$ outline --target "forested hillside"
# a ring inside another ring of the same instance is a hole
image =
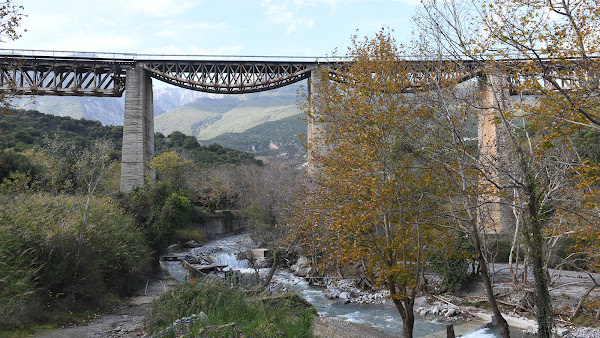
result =
[[[51,139],[56,139],[64,147],[79,151],[91,146],[99,140],[105,140],[113,143],[114,149],[111,153],[112,158],[119,159],[121,150],[123,126],[104,126],[98,121],[93,121],[82,119],[74,119],[68,116],[58,116],[43,114],[36,111],[17,110],[9,114],[0,114],[0,150],[10,150],[14,152],[21,152],[34,147],[42,147]],[[194,137],[188,136],[176,131],[173,135],[165,136],[158,132],[155,137],[155,148],[157,153],[173,151],[184,153],[198,164],[219,164],[223,163],[238,164],[247,161],[256,162],[252,154],[216,145],[201,146]]]
[[[306,149],[305,145],[307,125],[304,119],[304,114],[299,114],[290,117],[275,121],[271,121],[263,123],[239,133],[225,133],[201,143],[211,144],[216,143],[228,147],[251,153],[257,156],[264,156],[276,158],[282,161],[294,164],[302,163],[306,161]]]
[[[239,133],[266,122],[279,120],[300,114],[297,104],[297,92],[301,89],[301,85],[297,84],[266,92],[240,95],[233,95],[206,97],[201,97],[193,102],[172,110],[155,118],[155,130],[167,134],[178,130],[185,134],[197,136],[201,140],[207,140],[226,133]]]

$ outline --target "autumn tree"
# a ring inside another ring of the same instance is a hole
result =
[[[317,96],[313,97],[314,110],[304,109],[323,132],[315,137],[309,146],[315,170],[304,187],[293,217],[290,222],[293,226],[293,236],[313,261],[314,267],[323,271],[344,273],[344,268],[353,263],[362,263],[369,277],[380,285],[387,287],[403,321],[403,336],[412,337],[414,322],[413,305],[420,285],[429,247],[433,246],[435,235],[441,229],[434,226],[440,185],[434,179],[432,163],[427,163],[421,155],[423,144],[431,141],[429,116],[421,109],[415,96],[402,94],[410,87],[409,64],[402,59],[402,53],[389,33],[382,31],[372,39],[359,40],[355,36],[348,55],[354,60],[347,68],[336,74],[340,82],[328,81],[326,72],[322,72]]]
[[[7,40],[14,41],[21,37],[18,29],[24,16],[23,12],[23,6],[17,5],[14,0],[2,0],[0,3],[0,42],[3,42]],[[7,108],[9,107],[10,97],[9,93],[3,92],[0,95],[1,109],[0,113],[6,113]]]
[[[186,179],[193,166],[193,161],[182,158],[178,153],[172,151],[163,153],[157,156],[150,162],[150,166],[156,173],[158,181],[166,185],[171,189],[177,191],[182,190],[186,188]]]
[[[549,281],[547,268],[550,248],[576,223],[590,223],[592,214],[581,202],[580,178],[572,174],[585,172],[586,165],[576,153],[572,137],[580,127],[597,128],[597,62],[593,59],[598,37],[598,1],[479,1],[465,2],[451,1],[425,1],[417,19],[422,29],[422,41],[436,57],[459,66],[469,64],[471,76],[477,75],[480,88],[487,88],[492,95],[491,100],[471,101],[471,105],[490,114],[490,124],[501,134],[496,145],[497,154],[485,153],[481,147],[476,166],[493,194],[513,211],[515,224],[515,239],[522,238],[527,248],[536,286],[536,299],[540,337],[552,336],[553,320],[552,305],[548,289]]]

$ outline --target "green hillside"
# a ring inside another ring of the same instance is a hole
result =
[[[175,131],[179,131],[187,135],[196,135],[218,120],[228,111],[236,107],[239,103],[237,98],[233,97],[225,97],[223,98],[200,98],[193,102],[177,108],[155,117],[155,131],[167,135]]]
[[[233,132],[242,132],[248,129],[266,122],[278,120],[299,114],[299,111],[295,103],[295,96],[285,96],[276,96],[272,97],[266,96],[262,96],[246,100],[240,101],[237,107],[226,112],[220,119],[198,133],[193,133],[201,140],[205,140],[216,137],[224,133]]]
[[[196,136],[201,140],[209,140],[225,133],[238,133],[263,123],[271,121],[276,121],[296,115],[300,112],[297,106],[297,92],[300,87],[300,83],[275,90],[265,92],[241,95],[228,95],[212,97],[202,97],[191,103],[180,107],[155,117],[155,131],[168,134],[174,131],[178,131]]]
[[[239,133],[225,133],[206,141],[200,141],[206,144],[217,143],[223,146],[246,152],[252,153],[256,156],[264,156],[277,158],[281,160],[295,164],[299,164],[305,162],[305,158],[306,150],[304,144],[307,127],[303,114],[296,114],[296,115],[275,121],[269,121],[251,128]]]
[[[110,155],[113,159],[120,159],[123,130],[123,126],[104,126],[98,121],[91,121],[83,119],[74,119],[68,116],[64,117],[44,114],[33,110],[17,110],[8,114],[0,114],[0,182],[12,169],[6,159],[16,154],[22,153],[32,148],[43,149],[46,145],[48,139],[56,139],[75,154],[92,145],[96,140],[109,140],[116,146]],[[185,135],[179,132],[175,132],[166,136],[160,133],[155,134],[155,147],[157,155],[164,152],[176,151],[200,165],[237,164],[250,162],[260,164],[252,154],[220,146],[216,144],[200,145],[194,137]]]

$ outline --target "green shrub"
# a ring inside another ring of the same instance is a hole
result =
[[[448,289],[457,292],[468,278],[469,262],[472,256],[472,246],[468,237],[457,234],[451,237],[450,242],[433,252],[429,257],[429,263],[432,270],[442,278],[442,285]]]
[[[189,336],[200,336],[200,332],[204,329],[202,336],[209,336],[230,337],[237,336],[260,337],[310,337],[312,318],[316,314],[315,310],[298,296],[292,295],[285,297],[260,299],[260,298],[251,299],[243,292],[225,285],[219,281],[208,280],[195,283],[181,284],[164,294],[152,304],[152,310],[148,320],[149,329],[155,333],[162,331],[162,336],[170,337]],[[201,311],[207,314],[209,322],[203,323],[199,320],[195,321],[189,326],[165,330],[171,323],[180,318],[189,317],[194,314],[198,315]],[[235,325],[210,330],[222,325],[231,323]]]
[[[179,244],[183,244],[187,242],[192,240],[200,244],[204,244],[207,240],[206,236],[202,232],[197,229],[191,228],[186,229],[179,229],[175,231],[174,240]]]
[[[94,199],[90,206],[86,230],[80,240],[80,231],[83,220],[84,197],[62,196],[57,197],[41,194],[10,197],[0,196],[0,242],[0,327],[9,328],[25,325],[33,321],[44,321],[48,314],[56,310],[94,308],[114,295],[122,295],[134,290],[135,284],[149,268],[150,254],[141,231],[134,226],[134,222],[123,214],[121,210],[108,199]]]
[[[122,201],[140,225],[155,256],[163,252],[168,245],[182,241],[187,236],[202,244],[203,239],[195,228],[205,222],[207,215],[202,208],[192,204],[189,191],[172,192],[172,187],[161,183],[154,187],[147,186],[133,192],[129,200]]]

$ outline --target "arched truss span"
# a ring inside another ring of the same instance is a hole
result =
[[[176,86],[202,92],[224,94],[240,94],[264,91],[282,87],[306,79],[310,76],[310,70],[315,67],[315,62],[292,62],[234,61],[166,61],[162,60],[155,62],[140,62],[141,66],[148,71],[151,77]]]

